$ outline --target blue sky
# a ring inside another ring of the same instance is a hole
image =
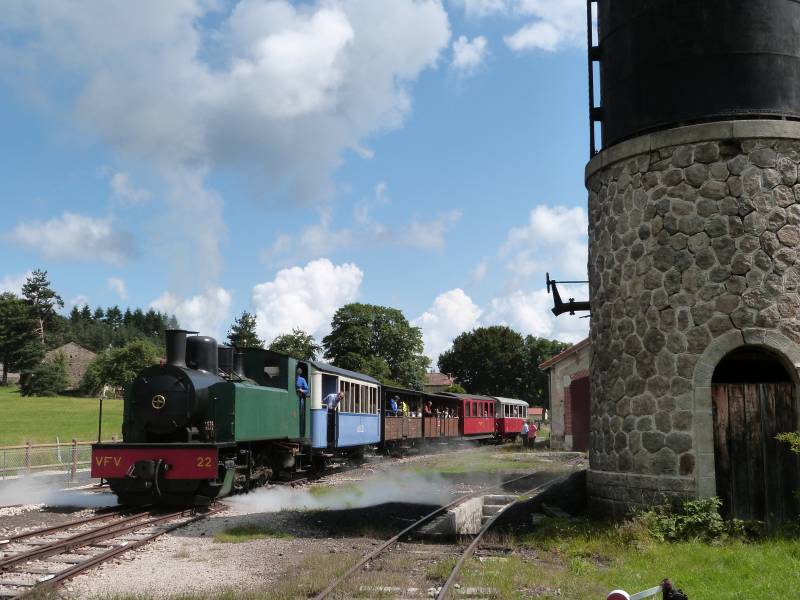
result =
[[[481,325],[505,323],[523,332],[575,342],[587,334],[588,320],[550,314],[543,273],[565,278],[586,278],[586,196],[582,178],[588,150],[584,1],[576,0],[314,0],[293,3],[277,0],[139,2],[12,0],[0,4],[0,191],[5,215],[0,227],[0,289],[16,291],[30,269],[45,268],[70,309],[72,304],[150,306],[176,314],[182,325],[220,336],[243,309],[257,313],[260,334],[268,340],[297,326],[322,337],[336,308],[353,300],[395,306],[423,329],[428,354],[435,358],[459,332]]]

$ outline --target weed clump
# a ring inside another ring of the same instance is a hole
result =
[[[680,504],[668,504],[656,507],[640,513],[634,517],[633,521],[641,525],[654,540],[665,542],[681,542],[698,540],[708,543],[716,543],[728,540],[748,540],[758,536],[761,529],[761,523],[737,519],[725,520],[720,514],[721,500],[716,497],[685,501]]]

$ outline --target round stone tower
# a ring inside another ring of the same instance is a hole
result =
[[[590,65],[598,61],[603,105],[592,109],[592,121],[602,124],[602,149],[588,163],[585,176],[589,195],[589,270],[592,317],[592,413],[588,487],[591,505],[605,513],[622,513],[671,498],[721,496],[728,514],[755,519],[794,511],[797,464],[773,438],[776,432],[797,429],[800,356],[800,215],[800,4],[789,0],[651,0],[599,0],[597,45],[590,49]]]

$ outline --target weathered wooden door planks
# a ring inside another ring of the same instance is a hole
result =
[[[798,457],[774,439],[777,433],[796,430],[796,414],[792,383],[725,383],[713,385],[712,391],[714,420],[715,466],[718,495],[723,502],[723,509],[728,517],[774,521],[790,518],[797,514],[797,501],[793,493],[798,487]]]

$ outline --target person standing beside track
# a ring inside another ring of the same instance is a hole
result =
[[[527,421],[525,421],[522,426],[521,432],[522,444],[523,447],[527,447],[528,443],[529,426]]]

